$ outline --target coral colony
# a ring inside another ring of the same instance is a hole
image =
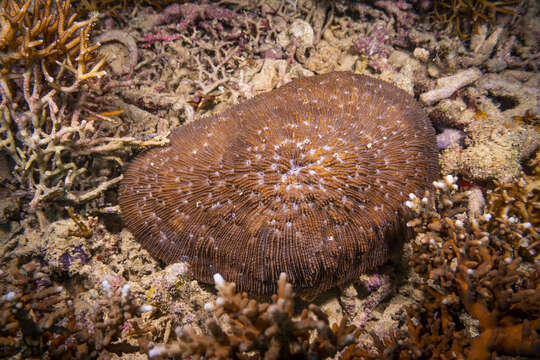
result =
[[[432,0],[366,1],[270,0],[135,1],[93,0],[0,0],[0,358],[27,359],[337,359],[348,360],[537,359],[540,351],[540,60],[538,0]]]
[[[275,292],[279,273],[286,272],[296,293],[317,293],[354,278],[386,261],[391,248],[399,247],[407,216],[403,203],[410,192],[421,192],[429,186],[438,173],[435,133],[425,113],[411,96],[388,83],[350,73],[332,73],[324,75],[299,79],[271,92],[261,95],[220,114],[199,120],[173,131],[170,147],[153,149],[131,162],[120,187],[119,200],[124,220],[134,235],[152,254],[168,263],[188,261],[196,279],[210,283],[214,273],[219,272],[229,281],[234,281],[240,290],[259,295],[270,295]]]
[[[113,178],[97,181],[92,173],[100,170],[88,168],[93,162],[88,155],[106,158],[121,165],[122,161],[113,155],[133,146],[165,143],[161,138],[143,142],[131,137],[118,137],[104,129],[98,122],[116,122],[112,116],[123,111],[94,111],[94,102],[101,102],[92,91],[97,85],[93,81],[105,75],[103,68],[106,58],[96,59],[96,51],[100,44],[89,44],[89,32],[96,19],[77,21],[69,1],[27,1],[1,0],[0,13],[1,30],[0,35],[0,93],[3,105],[0,120],[0,143],[3,150],[8,153],[15,164],[14,173],[26,192],[30,194],[32,207],[37,208],[41,202],[60,199],[76,203],[84,203],[96,198],[122,179],[121,174]]]

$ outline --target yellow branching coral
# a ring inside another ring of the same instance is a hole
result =
[[[79,22],[75,21],[77,14],[71,12],[70,1],[52,0],[21,1],[17,0],[2,0],[0,10],[0,22],[1,26],[0,35],[0,69],[1,79],[3,84],[13,77],[13,66],[22,66],[27,69],[38,63],[44,74],[48,74],[47,67],[57,61],[71,61],[72,56],[78,56],[79,72],[78,79],[104,75],[104,71],[98,71],[104,61],[98,62],[99,66],[88,73],[84,72],[86,62],[90,60],[90,53],[98,47],[98,45],[88,47],[87,42],[89,26],[94,19],[89,19]]]
[[[103,122],[113,122],[112,115],[120,114],[122,110],[110,112],[110,116],[100,114],[103,110],[92,111],[91,107],[96,107],[92,92],[92,84],[106,73],[102,69],[106,59],[96,59],[96,50],[100,44],[91,44],[88,38],[94,18],[78,21],[70,0],[0,0],[0,149],[9,154],[15,163],[14,174],[31,200],[30,204],[34,209],[39,203],[58,198],[77,203],[85,202],[97,197],[122,178],[121,173],[106,179],[99,179],[90,171],[88,163],[96,163],[82,156],[96,154],[106,154],[108,161],[122,165],[121,158],[110,154],[131,146],[165,143],[163,139],[144,142],[131,138],[121,138],[107,126],[101,126]]]

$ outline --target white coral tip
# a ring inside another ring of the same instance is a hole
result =
[[[15,292],[11,291],[7,293],[2,297],[2,300],[11,301],[15,300],[16,296]]]
[[[153,310],[153,306],[149,304],[144,304],[139,307],[139,311],[142,313],[149,312]]]
[[[107,294],[110,295],[112,291],[111,285],[110,284],[107,280],[103,280],[101,283],[101,285]]]
[[[129,284],[125,284],[122,288],[121,296],[124,301],[129,294],[131,287]]]
[[[224,286],[225,285],[225,281],[223,277],[218,273],[217,273],[213,275],[213,277],[215,284],[216,288],[219,288]]]
[[[208,302],[204,304],[204,310],[207,311],[214,311],[215,309],[215,307],[213,303],[209,302]]]
[[[162,356],[166,354],[167,347],[165,345],[159,344],[158,344],[148,351],[148,357],[151,358],[158,357]]]
[[[452,184],[456,183],[457,179],[457,176],[455,177],[450,174],[445,176],[445,180],[449,183],[447,184]]]
[[[447,186],[442,182],[438,181],[434,181],[433,184],[433,186],[439,189],[443,189]]]

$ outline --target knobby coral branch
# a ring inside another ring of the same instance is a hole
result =
[[[206,335],[195,333],[191,328],[180,328],[176,330],[178,341],[169,345],[161,344],[153,346],[148,353],[150,358],[165,356],[190,356],[195,358],[216,359],[243,358],[255,353],[266,359],[323,359],[335,355],[338,351],[355,342],[360,331],[353,326],[348,326],[344,318],[340,324],[329,325],[328,317],[320,308],[313,304],[303,311],[298,320],[294,320],[294,295],[291,284],[287,282],[286,276],[283,272],[279,277],[277,294],[272,295],[272,303],[264,303],[248,298],[246,293],[238,294],[235,290],[235,284],[227,282],[218,273],[214,276],[218,297],[215,301],[205,304],[205,310],[214,312],[215,318],[206,323],[210,333]],[[227,325],[221,325],[220,321],[225,321]]]

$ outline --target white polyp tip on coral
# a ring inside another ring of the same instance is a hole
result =
[[[166,352],[166,346],[161,344],[158,344],[148,351],[148,357],[151,358],[157,357],[164,356]]]
[[[428,202],[428,198],[427,197],[423,197],[421,200],[421,201],[423,204],[427,204]]]
[[[463,227],[464,223],[463,225],[463,221],[462,221],[458,219],[458,220],[455,221],[455,225],[459,227]]]
[[[215,307],[213,303],[209,302],[208,302],[204,304],[204,310],[207,311],[214,311]]]
[[[131,288],[129,284],[125,284],[122,288],[122,292],[121,295],[124,300],[129,294],[130,290],[130,288]]]
[[[149,312],[153,310],[153,306],[148,304],[145,304],[140,306],[139,311],[142,313]]]
[[[526,222],[522,224],[524,229],[527,229],[532,227],[532,224],[530,222]]]
[[[101,283],[102,286],[105,291],[109,294],[110,294],[112,290],[111,287],[110,283],[106,280],[103,280]]]
[[[522,247],[528,247],[530,246],[530,242],[528,238],[521,237],[519,242],[519,246]]]
[[[406,201],[405,204],[408,208],[413,208],[414,204],[412,201]]]
[[[439,181],[434,181],[433,184],[433,186],[439,189],[443,189],[445,188],[445,184]]]
[[[271,314],[275,314],[278,310],[279,312],[279,307],[275,304],[271,304],[268,308],[268,312]]]
[[[491,214],[487,213],[483,215],[483,219],[486,221],[487,221],[491,220],[492,216]]]
[[[353,343],[355,338],[353,334],[350,334],[346,335],[344,339],[344,343],[347,344]]]
[[[519,220],[515,217],[509,217],[508,220],[510,223],[517,223],[518,221]]]
[[[225,304],[225,299],[222,297],[218,297],[216,300],[216,304],[219,306],[223,306],[224,302]]]
[[[504,259],[505,263],[510,264],[513,260],[511,257],[507,257]]]
[[[413,193],[409,193],[409,195],[408,195],[411,200],[413,200],[417,198],[415,194]]]
[[[449,184],[453,184],[457,181],[457,177],[455,177],[450,174],[445,176],[445,179]]]
[[[446,297],[442,300],[442,304],[447,305],[449,303],[449,299]]]
[[[3,299],[7,301],[13,301],[16,297],[16,296],[15,292],[11,291],[9,292],[3,296]]]
[[[216,287],[223,287],[225,285],[225,281],[223,277],[218,273],[217,273],[213,275],[213,277]]]
[[[474,274],[474,270],[472,269],[467,269],[467,274],[470,275]]]

